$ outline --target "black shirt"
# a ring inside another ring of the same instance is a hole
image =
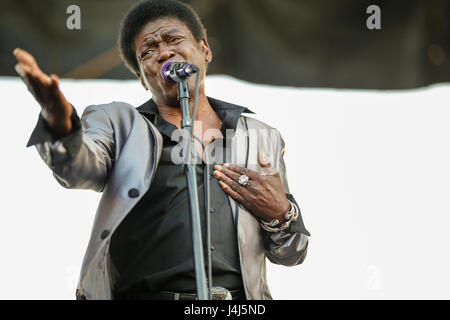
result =
[[[115,297],[131,296],[135,293],[164,291],[181,292],[196,292],[190,221],[190,213],[186,179],[182,166],[172,162],[171,155],[179,142],[171,141],[171,135],[178,128],[160,117],[155,103],[151,99],[137,110],[153,122],[163,137],[163,148],[157,171],[149,189],[118,227],[111,238],[110,251],[111,260],[119,275],[114,290]],[[210,164],[210,207],[211,237],[213,285],[225,287],[230,290],[242,289],[242,283],[235,220],[232,213],[228,197],[219,185],[217,179],[212,176],[214,164]],[[210,103],[222,122],[221,130],[224,136],[227,129],[235,129],[241,112],[252,112],[245,108],[225,103],[208,97]],[[198,157],[196,172],[204,252],[206,254],[206,236],[204,182],[206,166]],[[224,151],[221,158],[217,151],[214,163],[224,163],[227,155],[225,139],[216,138],[206,148]]]

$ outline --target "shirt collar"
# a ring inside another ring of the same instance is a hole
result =
[[[235,130],[240,116],[243,113],[249,113],[254,114],[254,112],[245,107],[229,103],[213,98],[207,97],[209,103],[220,119],[222,123],[221,131],[224,136],[227,129]],[[170,137],[173,131],[176,130],[176,126],[168,122],[159,116],[159,112],[155,103],[152,99],[151,99],[146,102],[137,108],[140,113],[148,117],[149,120],[152,121],[160,132]],[[154,122],[156,117],[156,123]]]

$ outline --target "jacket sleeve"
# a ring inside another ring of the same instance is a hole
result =
[[[88,106],[80,119],[74,107],[71,118],[72,124],[72,131],[65,136],[57,140],[53,138],[42,115],[40,115],[36,126],[28,142],[27,147],[34,145],[38,151],[41,157],[47,165],[53,172],[55,178],[64,188],[83,189],[90,189],[99,192],[103,191],[106,183],[109,172],[114,163],[114,147],[115,149],[114,131],[109,118],[107,114],[101,106]]]
[[[288,229],[276,232],[269,232],[263,229],[265,249],[266,249],[266,255],[272,263],[288,266],[292,266],[300,264],[303,262],[306,256],[310,233],[305,228],[298,204],[297,203],[292,194],[289,193],[286,170],[284,160],[285,143],[280,134],[277,130],[274,130],[276,141],[274,145],[275,150],[273,150],[277,163],[273,164],[275,168],[279,171],[282,182],[287,198],[297,206],[299,214],[297,221],[291,223]]]

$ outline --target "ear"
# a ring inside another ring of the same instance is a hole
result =
[[[139,80],[140,80],[141,84],[144,88],[144,89],[148,91],[148,89],[142,77],[141,78],[141,74],[138,72],[136,72],[136,75]]]
[[[205,61],[208,63],[210,63],[212,60],[212,52],[210,48],[206,38],[202,38],[199,43],[201,48],[203,52],[205,57]]]

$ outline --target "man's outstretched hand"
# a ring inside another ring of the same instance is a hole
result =
[[[56,137],[62,137],[71,131],[72,126],[71,122],[72,106],[63,95],[59,88],[58,78],[55,74],[47,75],[40,69],[34,57],[25,50],[16,48],[13,53],[18,62],[15,66],[16,71],[25,83],[28,89],[42,108],[41,114],[47,123],[52,133]]]

